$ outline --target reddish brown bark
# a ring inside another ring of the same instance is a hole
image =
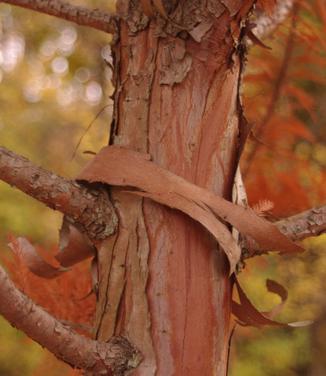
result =
[[[228,349],[231,291],[226,258],[210,235],[197,224],[180,213],[151,202],[113,191],[113,201],[120,219],[118,236],[108,245],[102,247],[99,253],[100,277],[100,295],[97,316],[98,338],[105,340],[114,334],[123,333],[144,353],[144,360],[133,375],[225,375]],[[214,7],[215,16],[205,25],[209,31],[201,39],[200,29],[193,33],[193,38],[183,32],[179,37],[164,34],[158,27],[159,22],[164,29],[165,20],[153,21],[148,25],[137,7],[129,6],[129,1],[119,1],[119,10],[128,22],[122,22],[120,26],[120,42],[114,47],[116,70],[116,107],[112,142],[138,151],[150,153],[155,163],[188,180],[230,199],[239,150],[239,136],[241,120],[241,111],[238,94],[242,58],[236,53],[230,25],[232,16],[236,14],[241,2],[223,2],[230,5],[230,10],[216,0]],[[181,2],[182,17],[173,21],[193,30],[191,9],[203,7],[201,2]],[[109,256],[108,246],[113,246],[113,257]]]
[[[215,241],[203,228],[181,213],[117,190],[112,189],[112,198],[120,220],[117,234],[98,245],[99,293],[96,322],[98,343],[90,341],[86,344],[44,312],[16,292],[0,269],[2,302],[1,313],[36,340],[45,335],[46,345],[55,353],[67,348],[71,357],[62,358],[75,366],[91,370],[97,374],[105,367],[108,375],[111,371],[111,353],[107,354],[104,342],[119,334],[127,336],[142,352],[144,359],[133,375],[225,375],[227,371],[231,293],[228,262]],[[246,130],[239,96],[244,50],[241,40],[245,29],[239,29],[255,1],[225,0],[136,1],[119,0],[118,7],[123,20],[119,26],[119,42],[114,46],[115,62],[115,108],[111,142],[145,153],[150,153],[155,163],[192,182],[230,200],[234,176]],[[20,160],[17,166],[8,152],[1,147],[0,164],[1,178],[17,185],[27,193],[60,210],[97,213],[96,205],[91,208],[75,203],[76,195],[83,201],[79,186],[29,165],[27,160]],[[6,2],[34,9],[104,30],[113,19],[108,15],[70,6],[60,1],[44,0],[11,0]],[[319,216],[307,218],[314,223],[309,230],[320,231]],[[86,222],[91,226],[85,230],[93,238],[97,238],[97,227],[93,229],[93,222]],[[115,374],[122,374],[126,368],[137,363],[127,364],[123,355],[123,369]],[[110,206],[105,199],[100,205],[111,213]],[[111,216],[104,218],[106,225],[111,225]],[[69,341],[62,346],[62,338]]]

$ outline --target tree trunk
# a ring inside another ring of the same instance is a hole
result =
[[[111,142],[151,155],[153,162],[230,200],[234,176],[238,161],[241,114],[238,89],[240,80],[242,63],[235,47],[234,36],[231,32],[231,10],[217,1],[179,1],[177,22],[168,22],[163,15],[149,21],[137,1],[120,0],[117,7],[123,18],[119,26],[119,39],[114,46],[115,70],[115,108]],[[212,237],[197,223],[183,214],[155,203],[114,189],[111,194],[119,219],[119,230],[114,239],[110,239],[99,251],[100,284],[97,311],[97,337],[105,341],[118,333],[126,336],[143,352],[144,360],[132,375],[219,375],[226,375],[228,352],[231,292],[231,282],[228,276],[228,261]],[[180,28],[179,22],[194,30],[193,19],[208,9],[211,15],[206,24],[208,30],[206,34],[199,29],[191,36]],[[195,17],[193,11],[199,9]]]

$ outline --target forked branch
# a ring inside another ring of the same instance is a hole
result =
[[[83,7],[69,4],[60,0],[0,0],[0,3],[5,3],[26,8],[70,21],[82,26],[87,26],[109,33],[115,33],[116,29],[116,20],[114,16],[109,13],[96,9],[90,9]]]
[[[0,314],[14,326],[21,330],[31,338],[50,351],[59,359],[69,364],[73,367],[88,371],[95,375],[124,375],[126,371],[136,367],[140,363],[141,359],[140,353],[129,342],[126,338],[120,337],[114,337],[107,343],[92,340],[72,331],[70,327],[65,325],[38,306],[29,298],[16,288],[2,267],[0,267]]]
[[[106,191],[97,186],[96,189],[89,187],[83,186],[74,181],[68,180],[33,164],[27,159],[10,151],[3,147],[0,147],[0,179],[9,184],[16,187],[30,196],[52,208],[61,212],[67,216],[84,232],[92,239],[103,239],[114,233],[117,223],[117,219],[109,199]]]

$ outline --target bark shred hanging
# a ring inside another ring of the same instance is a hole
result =
[[[83,172],[79,175],[79,179],[91,182],[100,182],[113,185],[130,187],[137,190],[129,192],[141,196],[148,197],[163,204],[182,211],[203,225],[216,238],[229,258],[231,274],[235,269],[235,267],[241,256],[241,251],[227,228],[220,221],[226,221],[238,229],[242,234],[253,238],[259,244],[262,249],[284,252],[293,252],[302,251],[302,248],[292,242],[271,223],[256,215],[252,209],[236,205],[214,194],[206,189],[197,186],[149,161],[147,155],[117,146],[110,146],[102,149],[96,157],[88,164]]]

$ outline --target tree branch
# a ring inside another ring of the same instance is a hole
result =
[[[321,207],[311,209],[288,218],[282,220],[275,223],[279,230],[294,241],[302,240],[309,237],[319,235],[326,232],[326,205]]]
[[[79,25],[91,27],[108,33],[116,33],[116,20],[114,16],[98,9],[90,9],[83,7],[69,4],[60,0],[0,0],[0,3],[5,3],[26,8],[67,20],[75,23]]]
[[[282,233],[294,241],[300,241],[313,236],[317,236],[326,233],[326,205],[318,208],[314,208],[284,219],[274,223]],[[246,259],[266,253],[261,251],[257,243],[252,238],[245,238],[242,247],[243,252],[242,257]]]
[[[69,364],[73,367],[92,372],[95,375],[124,375],[127,370],[137,367],[141,360],[141,356],[137,349],[125,338],[121,337],[114,337],[107,343],[92,340],[76,333],[70,327],[65,325],[38,306],[29,298],[16,288],[2,267],[0,267],[0,314],[14,326],[21,330],[34,340],[54,354],[59,359]]]
[[[77,182],[68,180],[33,164],[27,159],[10,151],[3,147],[0,147],[0,179],[11,185],[16,187],[30,196],[52,208],[63,213],[84,232],[92,239],[104,239],[115,232],[117,223],[117,219],[109,199],[106,191],[97,185],[95,189],[90,186],[83,186]]]

